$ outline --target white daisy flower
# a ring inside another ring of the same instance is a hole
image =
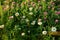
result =
[[[29,19],[26,19],[26,22],[29,22]]]
[[[18,11],[16,14],[15,12],[15,16],[19,16],[19,15]]]
[[[0,25],[0,28],[4,28],[4,25]]]
[[[21,36],[24,36],[25,34],[26,33],[21,33]]]
[[[33,15],[33,12],[28,13],[31,15]]]
[[[30,33],[30,30],[27,32]]]
[[[52,32],[56,32],[57,28],[56,27],[52,27],[51,30]]]
[[[21,30],[21,28],[17,28],[20,30]]]
[[[32,11],[33,7],[31,7],[30,6],[29,11]]]
[[[9,7],[9,5],[6,5],[6,9],[10,8]]]
[[[10,16],[9,19],[13,19],[14,17],[15,16]]]
[[[43,31],[42,34],[45,35],[47,34],[47,31]]]
[[[42,0],[45,1],[47,0]]]
[[[53,0],[55,1],[57,0]]]
[[[38,23],[39,22],[43,19],[38,19]]]
[[[42,25],[42,22],[38,22],[38,25]]]
[[[26,16],[23,16],[24,19]]]
[[[35,22],[34,20],[31,24],[31,25],[35,25],[36,20]]]

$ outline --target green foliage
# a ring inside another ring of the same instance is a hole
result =
[[[0,27],[1,27],[0,30],[0,40],[53,40],[53,36],[48,33],[50,31],[51,31],[55,32],[60,30],[60,10],[58,5],[59,5],[58,3],[57,7],[54,3],[59,1],[49,0],[44,0],[46,1],[42,0],[2,0],[4,1],[1,0],[0,2]],[[57,28],[54,30],[52,30],[52,26],[53,27]],[[60,40],[60,38],[59,36],[57,40]],[[45,35],[44,31],[47,32]],[[4,27],[1,26],[2,24]],[[58,7],[58,11],[57,9]]]

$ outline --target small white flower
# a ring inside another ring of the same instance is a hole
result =
[[[45,1],[47,0],[42,0]]]
[[[9,5],[6,5],[7,10],[9,7]]]
[[[24,19],[26,16],[23,16]]]
[[[32,11],[33,7],[31,7],[30,6],[29,11]]]
[[[57,19],[55,21],[57,24],[59,20]]]
[[[17,28],[20,30],[21,30],[21,28]]]
[[[4,28],[4,25],[0,25],[0,28]]]
[[[31,15],[33,15],[33,12],[28,13]]]
[[[57,0],[53,0],[55,1]]]
[[[4,25],[0,25],[3,27],[4,27]]]
[[[42,25],[42,22],[38,22],[38,25]]]
[[[43,31],[42,34],[45,35],[47,34],[47,31]]]
[[[31,25],[35,25],[36,20],[35,22],[34,20],[31,24]]]
[[[30,30],[27,32],[30,33]]]
[[[51,30],[52,32],[56,32],[57,28],[56,27],[52,27]]]
[[[15,12],[15,16],[19,16],[19,15],[18,11],[16,14]]]
[[[24,34],[26,33],[21,33],[22,36],[26,35]]]
[[[29,22],[29,19],[26,19],[26,22]]]
[[[39,22],[43,19],[38,19],[38,23]]]
[[[15,16],[10,16],[9,19],[13,19],[14,17]]]

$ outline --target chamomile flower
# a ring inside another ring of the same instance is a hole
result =
[[[21,17],[23,18],[27,17],[25,16]]]
[[[9,16],[9,19],[13,19],[15,17],[13,16]]]
[[[42,31],[42,34],[45,35],[47,34],[47,31]]]
[[[39,22],[43,19],[38,19],[38,23]]]
[[[38,25],[42,25],[42,22],[38,22]]]
[[[4,25],[0,25],[0,28],[4,28]]]
[[[34,20],[31,24],[31,25],[35,25],[36,20],[35,22]]]
[[[18,11],[16,14],[15,12],[15,16],[19,16],[19,15]]]
[[[28,30],[28,33],[30,33],[30,30]]]
[[[22,34],[21,32],[21,36],[24,36],[25,35],[24,31]]]
[[[51,30],[52,32],[56,32],[57,28],[56,27],[52,27]]]
[[[29,15],[33,15],[33,12],[30,12]]]
[[[29,23],[29,19],[25,19],[27,23],[28,21]]]
[[[30,6],[29,11],[32,11],[33,7],[31,7]]]

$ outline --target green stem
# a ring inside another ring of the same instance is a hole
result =
[[[0,3],[0,11],[1,21],[3,24],[3,12],[1,2]]]

